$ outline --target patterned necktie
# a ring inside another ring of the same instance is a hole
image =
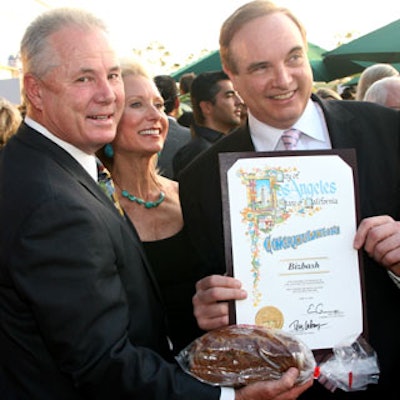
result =
[[[301,134],[301,131],[300,131],[296,129],[292,128],[283,132],[281,138],[286,150],[292,150],[296,149],[297,144]]]
[[[99,185],[109,198],[110,198],[121,215],[125,215],[123,211],[118,200],[117,193],[116,195],[114,184],[110,173],[107,168],[103,165],[99,159],[96,160],[97,165],[98,175],[98,183]]]

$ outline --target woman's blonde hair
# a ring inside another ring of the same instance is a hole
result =
[[[127,76],[142,76],[151,79],[151,77],[144,66],[142,65],[140,61],[135,58],[131,57],[124,57],[120,59],[121,74],[123,78]]]

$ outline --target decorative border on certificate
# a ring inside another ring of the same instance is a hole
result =
[[[228,274],[239,279],[248,293],[247,300],[232,302],[230,311],[231,323],[256,324],[283,330],[300,338],[312,349],[329,349],[344,341],[354,340],[364,331],[365,317],[360,254],[352,246],[358,220],[358,198],[355,151],[351,149],[339,150],[260,153],[223,153],[219,155],[223,201],[225,248]]]

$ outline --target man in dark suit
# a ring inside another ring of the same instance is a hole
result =
[[[202,383],[184,372],[174,361],[168,344],[167,327],[162,300],[136,231],[97,182],[98,174],[95,151],[115,137],[117,124],[125,104],[119,61],[107,37],[103,23],[87,12],[76,9],[54,9],[38,17],[28,28],[22,40],[21,51],[24,75],[24,93],[27,104],[26,118],[18,131],[1,151],[0,164],[0,394],[1,400],[22,400],[143,399],[150,400],[175,399],[220,399],[222,389]],[[309,386],[293,387],[299,371],[291,368],[279,381],[260,383],[236,390],[224,390],[225,394],[242,399],[273,399],[283,391],[296,396]]]
[[[165,111],[168,116],[168,121],[169,125],[168,132],[163,148],[159,156],[158,162],[158,166],[160,170],[160,174],[173,180],[174,176],[172,161],[178,150],[188,143],[191,139],[191,133],[189,128],[181,125],[178,123],[177,118],[180,108],[180,103],[177,85],[174,79],[168,75],[158,75],[154,77],[154,81],[164,100]]]
[[[306,54],[306,35],[303,27],[289,10],[279,8],[268,1],[254,1],[246,4],[224,22],[220,37],[220,51],[224,68],[248,107],[248,120],[246,124],[219,141],[188,166],[179,179],[181,202],[186,226],[204,266],[204,278],[198,282],[194,301],[196,318],[203,329],[212,329],[228,323],[228,300],[238,300],[247,297],[238,280],[222,275],[226,272],[219,153],[286,150],[280,135],[292,126],[303,132],[297,145],[297,150],[355,148],[357,157],[362,221],[358,228],[354,243],[356,249],[363,249],[367,321],[369,329],[369,342],[377,353],[381,370],[379,383],[370,385],[366,391],[346,392],[339,390],[331,393],[319,384],[315,384],[299,398],[306,399],[356,399],[377,398],[394,399],[398,397],[397,381],[400,350],[398,337],[400,294],[399,284],[400,264],[400,112],[363,102],[323,101],[312,95],[312,74]]]

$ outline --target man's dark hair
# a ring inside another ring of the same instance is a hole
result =
[[[158,75],[154,77],[154,81],[160,93],[164,100],[165,110],[167,114],[171,113],[174,109],[175,101],[178,96],[178,90],[176,82],[171,76],[167,75]]]

